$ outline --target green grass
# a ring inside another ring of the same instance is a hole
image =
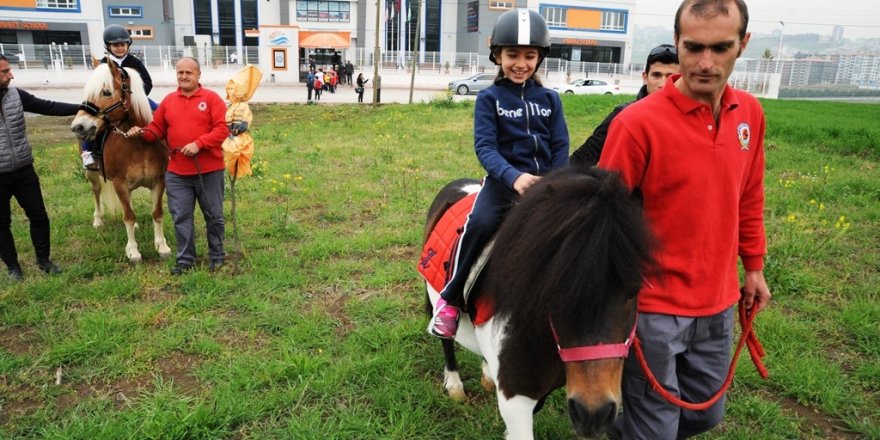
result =
[[[136,234],[146,261],[134,267],[124,258],[125,231],[118,218],[99,230],[91,228],[91,195],[78,167],[78,156],[64,118],[30,117],[27,122],[52,226],[53,257],[66,271],[51,278],[37,272],[22,210],[13,206],[13,229],[26,277],[24,283],[0,283],[0,438],[101,439],[140,438],[447,439],[501,438],[503,427],[493,396],[479,387],[479,358],[467,352],[460,355],[468,402],[449,401],[442,389],[442,353],[438,343],[423,332],[422,284],[415,271],[424,214],[437,189],[454,178],[483,175],[472,151],[472,106],[439,97],[431,103],[408,106],[254,106],[255,175],[235,183],[240,250],[221,274],[210,274],[204,267],[178,278],[168,274],[172,262],[160,261],[152,243],[147,194],[135,197],[140,227]],[[770,251],[766,272],[775,302],[758,320],[758,334],[766,348],[770,380],[761,380],[748,360],[742,359],[728,402],[728,415],[720,427],[701,438],[880,438],[880,310],[877,238],[880,234],[879,106],[820,102],[764,101],[767,117],[767,228]],[[566,97],[564,102],[574,150],[615,105],[630,97]],[[573,438],[562,392],[556,392],[536,419],[536,436],[542,439]],[[231,208],[227,199],[227,250],[233,252]],[[197,226],[201,256],[206,248],[201,226]],[[166,215],[165,233],[173,244],[170,218]]]

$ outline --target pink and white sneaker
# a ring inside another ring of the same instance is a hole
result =
[[[429,334],[444,339],[454,339],[457,331],[460,317],[460,311],[458,307],[450,305],[441,297],[436,304],[435,311],[427,330]]]

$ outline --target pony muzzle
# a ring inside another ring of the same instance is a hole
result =
[[[94,140],[98,129],[97,125],[91,118],[82,116],[77,116],[73,121],[70,128],[74,135],[80,140],[87,140],[89,141]]]
[[[621,405],[621,390],[620,385],[623,372],[623,359],[616,358],[592,361],[574,362],[566,363],[566,393],[569,415],[573,426],[578,436],[594,436],[608,430],[616,418]]]

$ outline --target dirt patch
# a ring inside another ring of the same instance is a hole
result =
[[[22,356],[30,354],[34,352],[34,346],[39,342],[39,337],[34,329],[26,326],[15,326],[0,330],[0,348],[7,352],[16,356]]]
[[[217,337],[218,341],[228,347],[244,351],[260,351],[269,346],[269,336],[260,331],[252,331],[248,332],[239,330],[230,330]]]
[[[338,285],[331,286],[327,286],[321,291],[308,294],[308,297],[318,300],[313,303],[313,307],[321,311],[328,316],[334,321],[334,330],[340,338],[345,336],[354,328],[354,324],[347,315],[345,309],[350,296],[354,295],[361,298],[367,290],[359,289],[355,291],[345,290]]]
[[[72,392],[59,396],[57,404],[60,411],[66,410],[75,406],[85,399],[96,397],[112,397],[118,407],[122,407],[130,400],[145,392],[154,391],[157,377],[166,383],[173,383],[175,388],[185,395],[193,395],[199,392],[201,388],[197,378],[191,373],[201,361],[201,357],[196,355],[177,353],[171,356],[157,361],[158,371],[144,373],[132,378],[124,378],[114,382],[100,382],[84,384],[74,386]]]
[[[823,433],[823,438],[831,440],[854,440],[860,438],[859,434],[849,431],[846,427],[846,423],[839,419],[829,416],[818,411],[802,405],[795,400],[787,397],[769,396],[765,396],[780,404],[784,410],[793,413],[798,417],[804,420],[807,425],[820,431]]]

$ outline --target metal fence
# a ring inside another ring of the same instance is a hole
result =
[[[134,45],[130,53],[141,59],[147,67],[160,67],[166,70],[171,69],[179,57],[190,56],[199,60],[203,67],[228,69],[240,64],[260,64],[260,49],[255,46],[243,46],[240,50],[234,46],[144,46]],[[411,70],[413,56],[418,56],[417,71],[459,75],[487,72],[494,72],[497,68],[486,55],[475,53],[405,52],[385,51],[380,54],[380,69]],[[56,45],[0,44],[0,52],[21,69],[58,69],[91,68],[95,61],[89,46],[64,44]],[[546,77],[580,78],[594,76],[615,79],[627,78],[638,81],[645,64],[622,64],[572,61],[548,57],[541,66],[541,73]],[[779,73],[753,60],[739,60],[730,81],[732,85],[762,97],[778,97],[781,79]],[[341,56],[343,61],[351,60],[358,70],[368,70],[373,68],[374,53],[372,49],[364,48],[347,49]],[[306,66],[307,60],[300,60],[301,66]]]

